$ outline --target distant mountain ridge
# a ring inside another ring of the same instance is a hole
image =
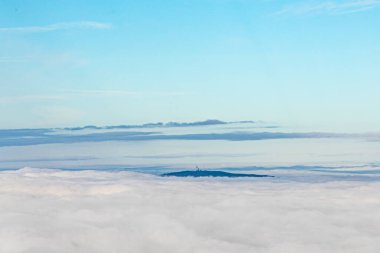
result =
[[[100,126],[91,125],[80,127],[72,127],[62,128],[65,130],[76,131],[80,130],[93,129],[120,129],[141,128],[145,128],[168,127],[182,127],[203,126],[220,125],[235,124],[239,124],[256,123],[256,121],[230,121],[232,122],[218,120],[216,119],[207,119],[209,120],[190,122],[169,122],[165,123],[161,122],[153,123],[148,123],[140,125],[122,125],[110,126],[106,126],[98,127]]]

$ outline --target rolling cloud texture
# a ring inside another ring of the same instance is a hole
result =
[[[380,187],[379,182],[345,181],[336,181],[324,183],[273,182],[271,178],[265,179],[233,180],[201,179],[170,179],[147,175],[123,172],[75,171],[44,170],[27,168],[21,170],[0,172],[0,236],[1,240],[0,252],[17,253],[80,252],[84,253],[103,252],[188,253],[192,252],[227,253],[237,252],[248,253],[254,252],[277,253],[319,252],[336,253],[378,252],[380,248],[380,212],[380,201],[377,197]]]

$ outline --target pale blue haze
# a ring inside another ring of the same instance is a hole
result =
[[[161,121],[191,121],[215,118],[226,120],[259,120],[296,125],[324,126],[333,129],[375,131],[380,127],[379,107],[380,79],[380,2],[375,0],[307,1],[192,0],[156,1],[75,1],[71,0],[33,1],[2,0],[0,7],[0,128],[58,127],[94,124],[99,125],[132,124]]]

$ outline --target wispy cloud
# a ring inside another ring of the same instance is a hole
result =
[[[91,90],[66,90],[64,91],[67,95],[72,96],[94,96],[96,97],[101,96],[99,97],[108,96],[137,96],[141,94],[139,92],[124,90],[97,90],[93,89]]]
[[[77,97],[75,96],[82,97],[82,96],[89,97],[145,97],[156,97],[177,96],[181,96],[186,95],[189,93],[178,91],[158,91],[146,92],[126,90],[110,89],[93,89],[89,90],[66,90],[62,92],[67,95],[69,97]]]
[[[28,62],[30,61],[30,57],[23,56],[19,57],[1,56],[0,59],[0,63],[23,63]]]
[[[312,14],[329,14],[334,15],[345,14],[364,11],[372,9],[380,6],[380,0],[353,0],[347,1],[305,1],[283,7],[277,14],[293,14],[297,15]]]
[[[182,96],[188,94],[188,93],[178,91],[171,91],[143,92],[123,90],[63,90],[58,93],[49,94],[43,95],[29,95],[7,96],[0,96],[0,104],[32,102],[53,101],[62,100],[77,99],[85,97],[87,98],[102,99],[116,98],[129,97],[138,98],[155,97],[178,96]]]
[[[15,103],[29,102],[44,101],[51,101],[64,100],[65,98],[64,96],[58,95],[23,95],[19,96],[6,96],[0,97],[0,104]]]
[[[40,26],[34,26],[12,27],[0,27],[0,32],[12,32],[29,33],[48,32],[61,30],[84,29],[90,29],[101,30],[108,29],[112,28],[112,25],[108,23],[105,23],[93,21],[80,21],[78,22],[68,22],[58,23]]]

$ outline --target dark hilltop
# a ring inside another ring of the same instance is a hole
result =
[[[177,177],[227,177],[231,178],[244,177],[272,177],[274,176],[266,175],[250,174],[236,173],[232,173],[221,171],[215,171],[201,170],[197,169],[199,170],[187,171],[183,171],[167,173],[161,174],[161,176],[170,177],[168,176]]]

